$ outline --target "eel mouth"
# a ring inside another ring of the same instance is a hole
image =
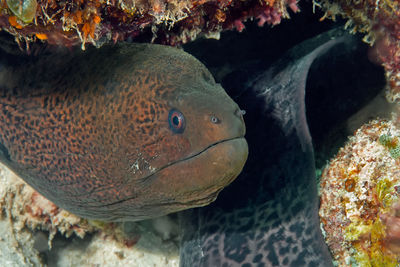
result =
[[[143,179],[149,178],[158,172],[173,165],[178,164],[185,161],[190,160],[208,151],[212,148],[218,145],[223,143],[228,142],[235,140],[241,140],[241,139],[245,140],[244,136],[240,136],[238,137],[231,138],[227,139],[224,139],[220,141],[214,143],[208,146],[202,150],[185,158],[169,163],[162,167],[161,167],[158,169],[153,173],[147,176],[142,178]]]

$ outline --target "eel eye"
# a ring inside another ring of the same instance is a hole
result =
[[[210,119],[210,120],[213,124],[217,124],[220,123],[220,119],[219,118],[215,116],[211,116]]]
[[[183,133],[183,132],[185,128],[185,119],[183,114],[179,111],[175,109],[171,109],[169,113],[168,118],[169,125],[171,129],[174,133]]]

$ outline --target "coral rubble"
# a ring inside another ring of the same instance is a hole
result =
[[[38,229],[48,231],[49,233],[49,245],[51,245],[51,240],[58,231],[68,237],[74,234],[82,238],[88,233],[93,233],[96,229],[89,224],[87,220],[82,219],[59,208],[34,190],[19,178],[2,166],[0,170],[1,183],[0,192],[0,219],[7,218],[13,222],[15,231],[19,232],[26,227],[32,230]]]
[[[400,259],[398,252],[400,248],[400,235],[398,229],[400,218],[397,210],[400,197],[400,129],[391,121],[379,119],[363,125],[339,152],[322,174],[321,185],[321,206],[319,212],[327,243],[333,255],[335,261],[341,266],[398,266]]]
[[[295,12],[299,11],[296,0],[182,0],[117,0],[68,0],[64,1],[46,0],[7,0],[0,3],[0,27],[13,35],[19,43],[29,46],[32,41],[39,40],[45,41],[51,44],[59,44],[67,46],[89,43],[98,46],[109,40],[116,41],[137,37],[147,30],[151,31],[156,42],[173,45],[187,42],[194,39],[200,34],[212,37],[218,37],[221,30],[235,28],[239,31],[243,30],[244,26],[242,22],[250,18],[257,18],[260,26],[266,23],[273,25],[280,23],[282,17],[288,17],[287,6]]]
[[[315,4],[324,8],[326,12],[323,18],[329,18],[334,19],[338,15],[348,19],[346,26],[351,27],[354,32],[361,32],[366,34],[364,40],[374,46],[372,47],[370,55],[371,59],[382,64],[385,67],[388,91],[387,96],[388,100],[395,102],[400,102],[400,5],[398,1],[390,0],[365,0],[361,1],[345,0],[322,0],[321,2],[314,0]]]

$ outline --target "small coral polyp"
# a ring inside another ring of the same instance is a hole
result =
[[[340,266],[399,266],[400,260],[399,247],[400,235],[393,230],[393,221],[400,221],[398,206],[400,202],[400,160],[399,147],[400,129],[395,126],[393,122],[379,119],[362,126],[348,142],[338,153],[323,172],[320,186],[321,204],[319,213],[325,238],[335,261]]]

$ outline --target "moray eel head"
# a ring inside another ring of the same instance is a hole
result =
[[[115,46],[107,46],[66,56],[52,55],[32,59],[30,64],[11,65],[0,89],[0,129],[9,129],[0,136],[0,159],[43,195],[61,207],[82,217],[110,221],[128,220],[132,221],[146,219],[193,207],[207,205],[216,198],[218,193],[238,176],[244,166],[248,153],[242,112],[238,106],[215,81],[205,66],[193,57],[179,49],[157,45],[135,44],[123,44]]]
[[[199,62],[191,56],[177,49],[163,47],[162,55],[152,52],[151,59],[142,64],[142,68],[146,68],[148,61],[150,61],[147,77],[151,81],[155,76],[157,79],[147,83],[151,87],[146,90],[150,94],[145,94],[143,101],[147,103],[157,103],[154,108],[157,119],[153,119],[147,135],[142,137],[146,142],[141,143],[138,156],[130,167],[132,173],[143,173],[137,177],[133,175],[126,186],[136,192],[140,187],[140,194],[132,197],[127,196],[126,200],[112,204],[117,207],[124,204],[128,210],[131,206],[140,207],[140,217],[136,213],[133,219],[150,217],[193,207],[204,206],[215,200],[219,192],[236,178],[241,171],[247,158],[248,150],[247,143],[244,138],[245,132],[245,126],[242,112],[236,103],[228,96],[220,85],[216,83],[207,69]],[[152,109],[146,104],[144,109],[138,109],[139,117],[146,117],[146,110]]]

